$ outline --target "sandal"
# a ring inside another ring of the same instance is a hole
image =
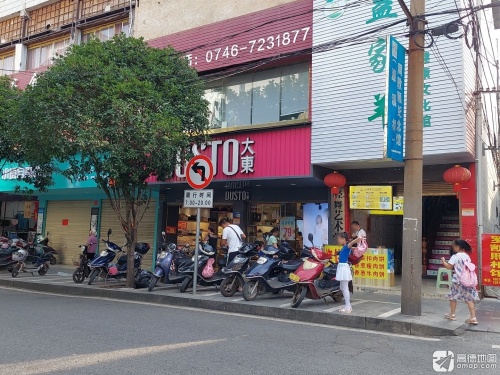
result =
[[[465,323],[473,325],[477,325],[479,324],[477,320],[477,318],[473,317],[475,318],[470,318],[465,321]]]
[[[344,313],[352,313],[352,308],[348,308],[344,307],[340,309],[337,311]]]
[[[445,313],[445,318],[449,320],[455,321],[456,319],[456,315],[454,314],[447,313],[446,315]]]

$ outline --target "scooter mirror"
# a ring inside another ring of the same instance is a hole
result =
[[[109,228],[107,233],[108,237],[112,234],[112,230],[113,229]]]
[[[313,240],[314,238],[312,233],[309,233],[308,235],[308,239],[312,244],[313,242]]]

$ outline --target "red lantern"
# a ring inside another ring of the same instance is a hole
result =
[[[455,165],[455,166],[445,171],[443,176],[444,180],[448,183],[453,184],[453,188],[454,192],[458,195],[461,188],[461,184],[466,182],[470,180],[471,176],[470,171],[466,168],[462,167],[459,165]]]
[[[325,176],[324,181],[324,182],[327,186],[331,188],[331,192],[333,195],[337,195],[342,187],[345,186],[346,182],[346,177],[341,174],[335,171]]]

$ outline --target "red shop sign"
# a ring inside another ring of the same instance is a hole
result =
[[[500,286],[500,234],[482,234],[482,286]]]
[[[156,48],[164,48],[170,45],[177,50],[184,52],[191,65],[199,71],[210,70],[267,58],[286,53],[308,49],[312,47],[312,12],[313,0],[300,0],[238,17],[150,40],[149,45]]]

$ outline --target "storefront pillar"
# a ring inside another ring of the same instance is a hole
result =
[[[470,164],[469,167],[471,174],[470,180],[462,184],[462,186],[459,197],[460,201],[460,227],[461,237],[469,243],[473,249],[471,256],[472,261],[474,264],[478,264],[478,252],[480,251],[478,238],[477,217],[477,208],[476,179],[476,168],[475,164]]]

